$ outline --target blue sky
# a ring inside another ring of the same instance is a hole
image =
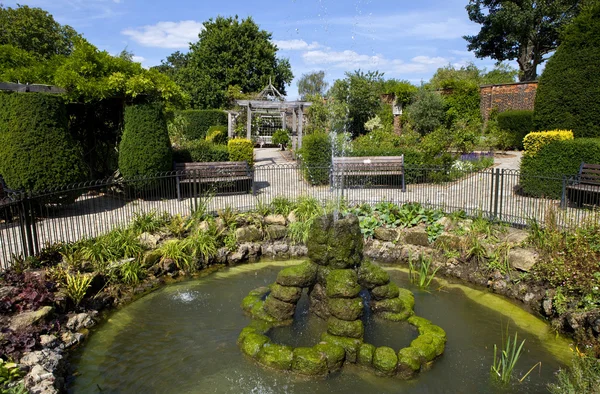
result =
[[[296,80],[304,73],[325,69],[328,82],[343,77],[344,72],[358,69],[383,71],[386,78],[406,79],[416,84],[431,77],[437,68],[451,63],[459,66],[473,60],[479,67],[493,68],[493,59],[477,59],[467,51],[463,35],[477,33],[479,26],[469,21],[465,8],[468,0],[423,0],[419,1],[355,0],[263,0],[243,1],[171,0],[20,0],[20,4],[44,8],[51,13],[59,23],[69,24],[100,49],[116,54],[125,48],[135,54],[135,59],[147,67],[159,64],[168,55],[176,50],[187,51],[189,41],[195,41],[204,21],[218,15],[252,16],[261,28],[271,32],[273,40],[280,49],[277,55],[289,58],[296,78],[287,89],[289,99],[295,99],[297,95]],[[17,2],[3,1],[5,6],[15,7]]]

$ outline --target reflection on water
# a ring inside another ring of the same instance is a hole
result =
[[[359,393],[437,393],[546,392],[545,384],[552,379],[559,363],[541,340],[550,341],[537,331],[528,329],[540,321],[529,315],[508,311],[519,320],[517,325],[508,317],[473,300],[479,297],[490,297],[485,293],[471,290],[468,296],[459,288],[448,284],[443,292],[415,292],[415,312],[445,329],[448,337],[445,354],[428,370],[410,382],[377,377],[357,367],[348,367],[324,380],[315,381],[279,372],[264,370],[244,357],[237,347],[236,340],[240,330],[249,323],[239,306],[242,299],[250,290],[273,282],[282,265],[257,264],[236,267],[205,278],[174,284],[151,294],[114,313],[108,321],[97,328],[84,347],[71,358],[76,374],[70,388],[71,393]],[[516,369],[519,376],[539,361],[543,362],[541,373],[534,372],[522,385],[501,389],[490,383],[489,369],[492,362],[494,344],[501,345],[501,330],[510,322],[510,333],[519,332],[519,338],[526,338],[525,351]],[[270,334],[274,341],[295,346],[312,346],[326,327],[325,323],[307,312],[308,301],[305,293],[296,314],[296,321],[292,326],[273,330]],[[398,349],[409,344],[417,335],[409,324],[366,319],[366,340],[378,346],[386,345]],[[405,272],[390,270],[391,277],[398,285],[410,288]],[[564,341],[557,341],[556,348],[565,349]],[[504,305],[491,303],[487,298],[485,304]]]

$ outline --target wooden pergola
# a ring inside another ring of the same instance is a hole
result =
[[[275,114],[281,117],[282,128],[286,129],[288,125],[286,120],[289,114],[292,118],[292,135],[297,136],[297,148],[302,147],[302,140],[304,117],[304,110],[312,104],[311,102],[299,101],[285,101],[285,98],[272,84],[270,80],[268,86],[260,92],[257,99],[253,100],[236,100],[236,104],[247,109],[247,117],[246,138],[252,139],[252,121],[253,115],[263,115],[267,114],[271,115]],[[228,116],[228,133],[230,138],[233,137],[233,132],[234,122],[237,114],[229,111]]]

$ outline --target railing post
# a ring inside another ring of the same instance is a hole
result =
[[[562,188],[561,197],[560,208],[566,208],[567,204],[566,199],[566,190],[567,176],[565,175],[563,175],[562,182]]]
[[[498,216],[499,201],[499,197],[500,175],[500,169],[496,169],[494,176],[495,177],[494,186],[493,197],[494,201],[492,219],[496,220]]]

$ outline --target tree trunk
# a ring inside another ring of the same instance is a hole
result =
[[[526,46],[524,45],[521,47],[519,56],[517,60],[520,69],[519,76],[519,82],[532,81],[536,80],[537,76],[537,67],[538,63],[536,60],[536,56],[533,43],[529,42]]]

